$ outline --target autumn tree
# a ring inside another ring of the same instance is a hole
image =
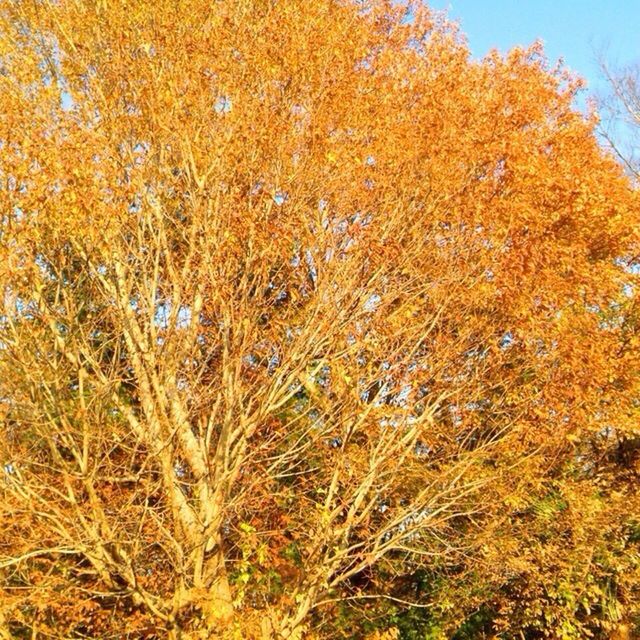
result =
[[[619,166],[597,145],[594,122],[571,109],[580,81],[547,64],[538,46],[473,62],[457,27],[419,4],[408,7],[389,1],[167,1],[6,0],[0,7],[0,287],[0,464],[0,632],[5,637],[288,638],[358,636],[367,628],[362,614],[381,615],[380,631],[395,624],[388,609],[439,612],[444,630],[463,629],[473,611],[490,606],[493,629],[557,635],[567,620],[594,633],[627,615],[633,601],[632,547],[638,540],[635,452],[620,465],[611,442],[637,430],[639,364],[636,313],[638,199]],[[552,614],[537,606],[561,580],[570,581],[578,551],[595,545],[622,560],[599,570],[598,579],[620,589],[615,615],[589,622],[591,600]]]

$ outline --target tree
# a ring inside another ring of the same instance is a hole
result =
[[[597,147],[594,125],[570,108],[579,82],[547,64],[538,46],[473,62],[455,25],[418,4],[408,8],[392,2],[139,0],[135,2],[43,2],[6,1],[0,10],[1,172],[0,281],[3,293],[0,321],[1,505],[5,527],[0,536],[0,623],[5,637],[158,637],[337,637],[348,624],[365,627],[357,612],[341,618],[349,602],[373,614],[384,606],[435,609],[453,630],[477,607],[514,592],[515,562],[535,534],[535,507],[559,482],[566,502],[572,479],[596,487],[585,451],[609,429],[628,434],[636,427],[638,354],[634,318],[638,217],[637,197],[618,165]],[[548,561],[532,556],[527,586],[545,583]],[[616,526],[627,526],[624,514],[612,507]],[[597,515],[585,514],[585,524],[597,530]],[[576,520],[563,518],[557,527],[569,530]],[[636,499],[628,482],[624,500]]]
[[[607,82],[609,91],[599,97],[598,104],[602,119],[601,133],[609,147],[636,180],[640,174],[637,154],[639,140],[640,122],[640,65],[630,65],[620,70],[614,69],[601,55],[600,66],[603,75]]]

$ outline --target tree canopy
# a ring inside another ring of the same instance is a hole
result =
[[[0,6],[0,483],[0,635],[4,638],[458,638],[602,638],[637,619],[640,584],[638,253],[639,197],[620,166],[597,145],[595,115],[586,117],[571,106],[581,83],[561,67],[550,67],[538,45],[474,61],[457,26],[419,3],[408,6],[388,0],[5,0]]]

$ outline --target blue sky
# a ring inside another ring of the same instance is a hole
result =
[[[635,61],[640,63],[640,0],[427,0],[427,4],[435,9],[448,9],[449,16],[460,22],[462,31],[466,34],[473,55],[481,57],[493,46],[504,52],[516,44],[529,44],[539,38],[544,42],[547,56],[553,62],[562,56],[566,65],[588,81],[589,91],[604,87],[596,59],[599,50],[604,52],[606,60],[614,66],[623,66]]]

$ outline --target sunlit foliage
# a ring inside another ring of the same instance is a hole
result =
[[[356,0],[6,0],[0,4],[0,517],[0,635],[5,638],[482,638],[603,638],[638,615],[640,434],[638,428],[638,199],[622,170],[596,143],[594,122],[571,109],[580,81],[547,63],[538,45],[473,62],[458,28],[424,6]]]

